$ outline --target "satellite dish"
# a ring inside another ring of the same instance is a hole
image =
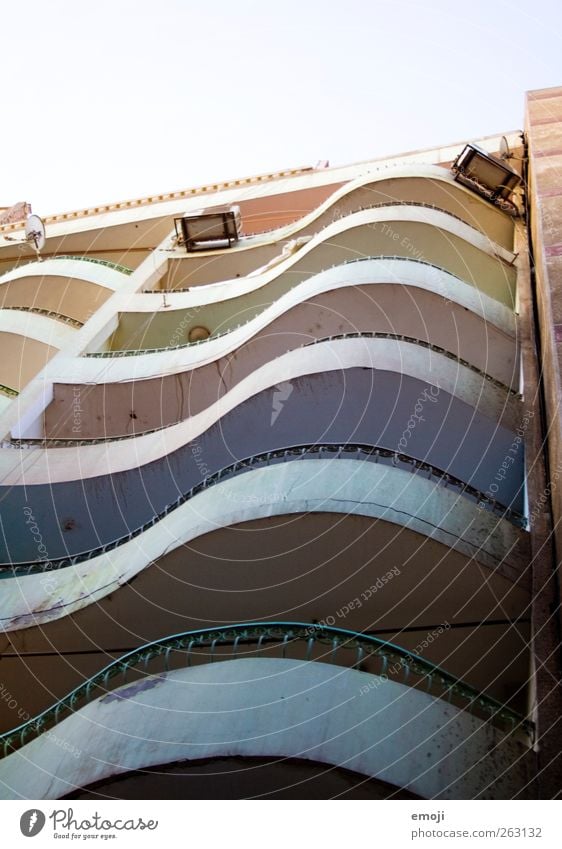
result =
[[[32,214],[27,217],[25,228],[25,234],[27,242],[31,244],[38,254],[42,250],[45,245],[45,227],[41,218],[38,215]]]
[[[511,158],[511,152],[506,137],[502,136],[500,143],[499,149],[500,157],[501,159],[506,160]]]

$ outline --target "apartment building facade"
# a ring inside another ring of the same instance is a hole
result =
[[[9,798],[363,797],[368,798],[553,798],[560,786],[560,619],[557,558],[559,441],[558,288],[560,235],[562,88],[527,95],[526,130],[350,166],[301,168],[45,218],[46,243],[36,258],[18,220],[0,226],[0,512],[2,527],[0,581],[0,797]]]

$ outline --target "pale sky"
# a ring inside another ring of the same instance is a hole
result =
[[[25,199],[41,215],[267,171],[313,164],[323,158],[335,165],[522,128],[524,90],[562,85],[561,8],[560,0],[463,0],[399,0],[284,0],[276,4],[251,0],[96,0],[86,3],[81,0],[3,0],[0,21],[0,60],[2,69],[0,207]]]

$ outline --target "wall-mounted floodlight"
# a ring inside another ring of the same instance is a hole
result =
[[[505,160],[498,159],[487,152],[474,143],[468,143],[452,165],[452,171],[457,181],[478,193],[483,197],[511,214],[517,215],[519,211],[511,199],[512,193],[521,181],[520,175],[508,165]]]
[[[228,248],[239,239],[241,224],[240,208],[236,206],[230,206],[201,210],[175,219],[175,226],[177,242],[185,247],[187,251],[208,250]]]

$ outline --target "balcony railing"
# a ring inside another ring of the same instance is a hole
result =
[[[67,255],[62,254],[48,257],[48,260],[67,260],[87,262],[92,263],[110,268],[127,275],[133,274],[133,269],[123,265],[112,262],[108,260],[96,259],[98,258],[76,255]],[[0,283],[4,276],[8,275],[15,271],[33,264],[37,265],[37,259],[31,259],[19,263],[16,268],[6,272],[0,276]]]
[[[17,397],[20,393],[12,388],[2,384],[0,384],[0,394],[12,398]]]
[[[133,269],[123,265],[107,260],[98,259],[98,258],[75,255],[58,255],[52,259],[61,260],[67,260],[88,262],[107,267],[120,272],[126,275],[130,275],[133,273]]]
[[[13,310],[23,312],[27,312],[42,315],[65,323],[78,329],[83,326],[84,322],[56,311],[44,309],[39,307],[26,305],[25,306],[11,305],[7,306],[3,304],[0,309],[5,310]]]
[[[133,650],[114,661],[37,716],[0,736],[0,757],[4,757],[36,738],[60,721],[103,694],[126,683],[130,671],[142,676],[162,674],[168,671],[172,663],[175,669],[189,667],[195,663],[232,660],[243,656],[263,656],[264,652],[286,658],[288,654],[305,662],[321,662],[357,668],[373,665],[376,671],[371,673],[384,681],[390,678],[396,682],[423,689],[436,697],[447,701],[509,732],[524,735],[528,742],[532,742],[534,724],[502,703],[478,691],[432,663],[396,645],[373,636],[322,624],[274,622],[270,623],[246,623],[186,632],[160,639]],[[346,652],[347,663],[338,662]]]

